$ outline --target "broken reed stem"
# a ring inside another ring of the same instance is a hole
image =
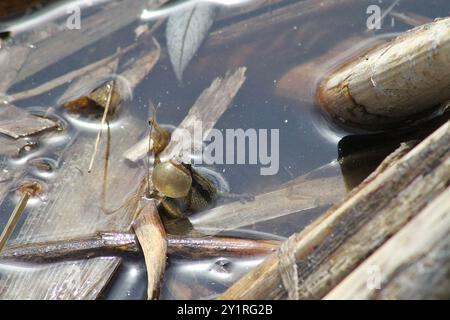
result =
[[[450,125],[449,121],[404,156],[386,168],[384,164],[341,202],[329,210],[304,230],[291,236],[278,252],[270,256],[261,264],[227,290],[220,298],[225,299],[278,299],[288,296],[303,299],[316,299],[324,296],[353,270],[369,255],[419,213],[424,206],[437,197],[446,189],[450,181]],[[287,284],[288,278],[297,280]]]
[[[148,278],[147,298],[150,300],[158,299],[160,284],[165,271],[167,254],[167,247],[166,234],[154,200],[149,200],[143,207],[139,215],[133,224],[133,227],[142,249],[144,255]]]
[[[21,197],[10,217],[0,237],[0,254],[14,231],[16,227],[18,222],[22,215],[27,205],[28,201],[31,196],[30,192],[23,192]]]
[[[429,204],[409,223],[366,260],[327,295],[324,299],[393,299],[398,300],[411,299],[415,300],[430,299],[450,299],[450,282],[448,277],[450,270],[450,187],[447,190]]]
[[[115,80],[112,80],[110,89],[109,91],[107,100],[104,112],[102,118],[100,126],[96,140],[92,157],[89,165],[88,172],[89,174],[92,170],[92,169],[98,149],[101,139],[104,125],[107,119],[111,103],[113,93],[115,89]]]

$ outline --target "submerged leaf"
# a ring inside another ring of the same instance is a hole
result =
[[[216,11],[213,5],[206,3],[200,3],[191,7],[187,10],[178,11],[171,15],[168,20],[166,32],[167,45],[170,58],[177,78],[181,81],[184,70],[195,54],[206,36],[214,21]]]

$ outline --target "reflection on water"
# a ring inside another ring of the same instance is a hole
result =
[[[148,132],[149,101],[160,104],[158,119],[162,124],[175,126],[183,119],[194,102],[215,77],[222,76],[228,70],[243,65],[248,66],[247,81],[229,109],[216,124],[217,129],[239,128],[280,129],[280,170],[275,176],[261,176],[257,165],[215,165],[214,170],[222,175],[234,194],[246,193],[257,194],[271,189],[335,160],[338,155],[337,145],[341,138],[351,133],[332,124],[313,107],[314,93],[301,87],[303,78],[291,85],[304,95],[301,100],[280,93],[278,81],[292,68],[328,53],[341,42],[351,37],[359,38],[354,43],[354,47],[368,39],[384,39],[386,34],[392,35],[412,27],[392,16],[387,16],[380,30],[368,32],[366,28],[366,1],[348,1],[343,10],[338,6],[309,15],[276,16],[276,10],[296,1],[274,1],[262,7],[236,14],[240,7],[255,5],[258,0],[222,1],[213,1],[220,12],[203,44],[184,72],[182,83],[177,79],[167,53],[165,25],[161,26],[154,35],[162,47],[161,58],[150,74],[129,94],[117,118],[111,121],[112,150],[126,150]],[[85,156],[91,152],[71,154],[71,146],[87,141],[86,150],[91,150],[98,127],[100,115],[87,118],[61,109],[61,98],[69,85],[63,84],[45,93],[14,103],[33,113],[57,118],[64,131],[44,133],[35,148],[16,157],[0,156],[0,198],[4,198],[0,206],[0,229],[4,226],[17,201],[14,190],[19,182],[29,178],[40,181],[52,192],[71,192],[70,183],[56,190],[51,187],[61,178],[60,173],[71,163],[67,157]],[[131,15],[132,19],[114,32],[60,57],[13,84],[7,93],[10,97],[112,54],[120,47],[124,48],[135,42],[138,27],[152,24],[174,10],[188,10],[189,1],[176,1],[156,11],[143,11],[146,1],[141,1],[139,15],[124,11],[123,16]],[[192,261],[170,258],[161,290],[161,299],[200,299],[212,298],[224,290],[262,260],[262,257],[242,259],[224,257]],[[33,13],[25,26],[26,19],[5,22],[2,26],[17,32],[18,36],[5,42],[8,46],[21,45],[34,49],[31,38],[54,29],[56,23],[64,22],[65,2],[60,0],[56,6],[40,11]],[[107,299],[145,299],[146,287],[145,265],[142,258],[124,257],[124,261],[104,294]],[[326,208],[317,208],[300,215],[293,214],[270,221],[257,224],[248,229],[234,232],[240,237],[255,238],[255,233],[264,232],[274,237],[285,237],[303,228]],[[430,18],[449,14],[449,8],[443,8],[443,1],[401,1],[394,11],[407,14],[411,12]],[[234,35],[231,28],[254,16],[266,17],[264,21],[252,20],[258,28],[250,32],[244,28]],[[0,262],[0,274],[14,270],[24,273],[29,266],[13,266]],[[18,227],[18,231],[32,208],[43,204],[47,196],[33,200]],[[132,64],[135,58],[132,53],[124,56],[121,66]],[[98,10],[93,0],[94,4],[83,8],[83,16]],[[310,83],[315,83],[321,74],[304,75]],[[86,169],[82,164],[70,168],[83,175]],[[382,8],[387,8],[393,1],[378,2]],[[87,82],[81,90],[90,91],[94,86]],[[225,3],[230,5],[231,18],[226,15]],[[145,163],[139,163],[136,171],[145,171]],[[85,210],[94,210],[95,204],[84,204]],[[333,65],[335,54],[328,62]],[[120,175],[114,182],[120,183]]]

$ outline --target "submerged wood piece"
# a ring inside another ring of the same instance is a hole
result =
[[[62,241],[78,237],[87,236],[102,230],[120,231],[121,232],[129,230],[135,211],[136,203],[130,202],[145,172],[139,168],[129,168],[122,158],[123,147],[137,140],[141,133],[139,122],[124,114],[122,125],[127,135],[118,135],[117,129],[111,128],[111,135],[114,146],[111,150],[108,174],[108,186],[103,194],[103,160],[98,162],[93,173],[88,174],[81,168],[87,168],[90,155],[92,154],[93,137],[80,137],[60,155],[64,162],[62,168],[57,168],[54,173],[58,178],[49,183],[45,192],[46,201],[27,209],[26,218],[17,235],[9,244],[13,246],[52,241]],[[39,268],[38,277],[31,277],[25,272],[2,271],[2,279],[0,297],[6,299],[92,299],[97,297],[110,277],[119,265],[120,259],[115,257],[107,260],[95,259],[65,263],[48,264]],[[69,274],[77,278],[70,287],[64,284]],[[100,154],[104,154],[104,147],[102,144]],[[103,207],[103,203],[107,203],[107,208]]]
[[[155,202],[152,200],[144,205],[133,225],[137,237],[142,248],[145,259],[148,280],[147,295],[147,299],[150,300],[158,299],[159,295],[160,283],[164,274],[166,264],[167,250],[166,234],[156,206]]]
[[[217,237],[209,237],[191,238],[177,237],[173,236],[168,238],[168,253],[172,255],[190,258],[217,257],[224,256],[247,256],[266,255],[275,251],[280,246],[281,242],[277,240],[253,240],[233,238]]]
[[[450,282],[448,277],[450,270],[450,188],[447,188],[442,194],[430,203],[411,221],[365,261],[327,295],[324,299],[394,299],[398,300],[411,299],[415,300],[428,299],[450,299]],[[445,162],[450,163],[450,157]]]
[[[0,132],[16,139],[39,133],[46,130],[57,128],[57,123],[49,119],[33,115],[26,111],[10,104],[0,106]]]
[[[67,261],[36,266],[25,265],[20,267],[15,264],[13,267],[7,263],[0,262],[0,272],[3,276],[0,279],[0,296],[4,299],[13,299],[34,300],[38,297],[42,300],[77,300],[86,299],[90,300],[95,299],[102,293],[103,289],[109,281],[111,276],[118,266],[118,258],[101,257],[86,261]],[[19,282],[11,282],[12,277]],[[106,273],[105,270],[113,270]]]
[[[209,88],[205,89],[191,108],[188,114],[173,133],[171,141],[164,151],[160,155],[161,160],[166,159],[170,159],[176,157],[180,162],[191,163],[192,156],[201,152],[203,141],[208,135],[218,120],[231,103],[246,79],[245,75],[246,69],[244,66],[231,73],[227,73],[224,78],[218,78],[214,80]],[[144,138],[143,140],[125,152],[125,157],[129,160],[135,162],[143,158],[149,152],[149,145],[148,138]],[[198,126],[202,127],[202,136],[198,137],[193,133],[199,130]],[[186,133],[189,133],[192,139],[186,139]]]
[[[287,215],[308,210],[314,208],[330,206],[343,198],[346,192],[345,184],[341,177],[338,164],[335,163],[330,166],[325,166],[321,168],[314,170],[314,174],[310,173],[295,179],[281,186],[275,190],[255,196],[254,200],[246,202],[242,202],[238,201],[213,208],[192,216],[188,218],[195,230],[207,234],[215,234],[226,230],[230,230]],[[322,171],[326,172],[324,177],[320,177]]]
[[[225,43],[229,43],[247,37],[252,37],[264,30],[268,30],[275,26],[279,26],[303,19],[314,18],[318,14],[322,14],[327,11],[336,9],[341,10],[345,10],[356,6],[360,6],[366,8],[369,1],[353,0],[329,0],[325,2],[318,2],[314,0],[307,0],[295,2],[256,16],[248,18],[215,31],[210,34],[205,45],[210,48],[221,47]]]
[[[426,205],[446,189],[450,181],[450,149],[450,121],[440,128],[411,151],[393,163],[391,159],[381,165],[379,169],[354,190],[340,203],[329,210],[303,231],[290,237],[281,250],[267,258],[262,264],[245,276],[224,293],[222,299],[232,299],[282,298],[288,296],[296,298],[320,298],[324,296],[371,253],[382,245],[386,240],[400,229]],[[288,278],[295,280],[289,282]]]
[[[6,93],[9,88],[14,82],[18,73],[22,67],[26,60],[31,49],[24,45],[5,46],[1,42],[0,59],[0,71],[2,75],[2,79],[0,79],[0,94]],[[2,98],[2,100],[6,98]]]
[[[445,18],[411,30],[384,45],[378,47],[372,50],[359,59],[355,59],[333,71],[323,79],[317,92],[318,105],[334,118],[348,125],[357,125],[369,128],[376,128],[400,124],[404,125],[414,120],[425,112],[430,112],[437,106],[450,99],[450,93],[447,89],[450,84],[450,18]]]
[[[130,67],[126,68],[121,74],[127,81],[130,88],[134,88],[145,79],[145,78],[150,72],[159,60],[161,55],[161,49],[160,45],[156,39],[152,38],[149,45],[146,46],[142,53],[135,58],[132,62]],[[153,32],[149,32],[150,34]]]
[[[110,3],[89,16],[83,17],[82,22],[82,29],[73,31],[66,28],[62,28],[57,32],[52,34],[48,37],[32,44],[37,48],[31,52],[15,80],[20,81],[37,72],[53,64],[54,62],[66,57],[130,24],[134,21],[138,19],[141,12],[146,4],[140,0],[122,0]],[[153,8],[157,8],[165,2],[164,0],[147,1],[147,5]],[[61,43],[66,44],[61,47]],[[67,22],[64,18],[63,23]]]
[[[413,12],[400,12],[392,11],[388,14],[404,23],[409,25],[413,27],[418,27],[418,26],[430,23],[434,20],[430,18],[425,16],[419,15]]]
[[[138,195],[142,194],[140,182],[145,174],[144,168],[130,167],[122,156],[126,147],[136,142],[141,134],[144,123],[133,117],[129,109],[121,112],[120,128],[111,121],[111,142],[113,146],[109,153],[109,164],[105,175],[104,159],[95,163],[93,173],[88,174],[81,169],[87,168],[94,141],[92,136],[74,136],[76,141],[65,148],[60,156],[64,163],[62,167],[56,169],[54,173],[58,178],[49,183],[45,192],[46,202],[32,207],[28,210],[26,218],[17,235],[9,245],[21,245],[53,241],[61,241],[91,235],[99,231],[108,230],[115,232],[129,231],[138,206]],[[114,257],[109,259],[95,259],[64,263],[54,263],[43,266],[39,270],[38,277],[29,277],[33,273],[2,271],[0,298],[7,299],[92,299],[98,296],[120,263],[120,258]],[[77,279],[69,287],[65,284],[69,273]],[[107,143],[100,146],[99,153],[104,155],[108,147]],[[133,64],[125,70],[142,67]],[[105,188],[103,184],[106,175],[108,183]]]
[[[74,80],[78,78],[83,77],[85,81],[87,75],[91,73],[95,74],[99,74],[101,69],[112,64],[116,60],[133,48],[136,45],[133,45],[112,55],[90,64],[51,80],[37,87],[10,95],[7,97],[8,101],[13,102],[18,101],[36,96],[42,94]],[[116,67],[107,67],[107,70],[112,70],[106,73],[106,75],[110,74]]]

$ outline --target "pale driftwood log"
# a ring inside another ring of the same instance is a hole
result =
[[[367,259],[324,298],[327,299],[450,299],[450,293],[450,236],[450,187],[429,204],[410,222]],[[445,161],[449,167],[450,158]]]
[[[280,96],[309,103],[315,103],[315,94],[318,82],[323,75],[339,61],[343,61],[349,57],[365,52],[370,48],[381,43],[379,39],[369,39],[358,36],[346,39],[334,47],[324,54],[314,58],[293,68],[283,75],[276,83],[276,94]]]
[[[171,141],[164,151],[160,155],[161,159],[177,157],[181,162],[190,163],[192,155],[200,152],[203,142],[220,117],[226,110],[245,81],[245,67],[242,67],[231,73],[227,73],[224,78],[216,78],[209,88],[205,89],[191,108],[188,114],[173,133]],[[125,152],[124,157],[131,161],[137,161],[143,158],[149,152],[149,145],[148,138],[145,138],[137,144]],[[197,137],[202,141],[196,141],[197,136],[193,133],[199,130],[199,125],[202,125],[201,137]],[[186,133],[189,133],[192,139],[187,139]]]
[[[166,233],[158,212],[155,201],[150,200],[142,206],[143,207],[137,218],[133,223],[133,227],[142,249],[144,255],[146,266],[148,280],[147,295],[147,299],[150,300],[158,299],[159,293],[160,283],[164,273],[166,264],[167,250]]]
[[[334,118],[348,125],[360,125],[370,128],[375,128],[397,124],[404,125],[413,120],[424,112],[432,111],[434,107],[438,106],[450,98],[450,93],[448,89],[450,82],[450,18],[445,18],[411,30],[384,45],[378,47],[361,57],[341,66],[325,77],[321,83],[317,93],[318,104]]]
[[[290,237],[277,253],[270,256],[259,266],[241,279],[222,295],[221,299],[232,299],[283,298],[287,296],[294,299],[322,298],[363,260],[406,224],[413,217],[418,214],[425,205],[444,191],[450,182],[450,148],[450,121],[440,128],[411,151],[389,166],[385,163],[340,203],[328,211],[303,231]],[[392,156],[387,163],[392,163]]]
[[[304,212],[311,209],[330,206],[343,198],[346,192],[345,184],[340,174],[339,164],[335,162],[305,175],[297,178],[281,186],[275,190],[255,196],[255,199],[246,202],[238,201],[222,205],[189,217],[191,223],[195,230],[207,234],[216,234],[227,230],[231,230],[291,214]]]

